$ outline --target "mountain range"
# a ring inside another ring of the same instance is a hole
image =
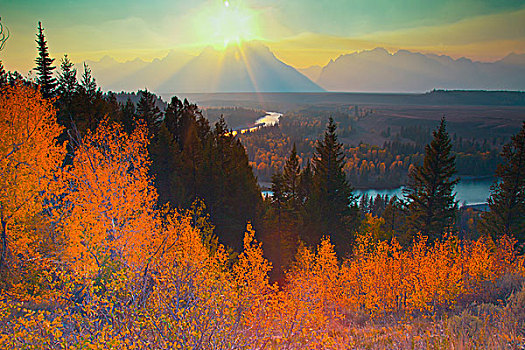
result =
[[[525,54],[511,54],[496,62],[479,62],[464,58],[455,59],[443,55],[425,54],[403,50],[391,53],[382,48],[342,55],[331,61],[324,67],[319,66],[297,69],[281,61],[265,46],[259,42],[247,42],[240,45],[230,45],[223,50],[217,50],[209,46],[196,56],[177,51],[170,51],[167,56],[148,62],[139,59],[121,63],[107,56],[98,61],[85,62],[90,66],[99,85],[105,90],[122,91],[131,91],[147,88],[158,93],[202,93],[225,92],[311,92],[334,91],[357,92],[423,92],[435,89],[525,90]]]
[[[380,47],[373,50],[343,55],[323,67],[315,81],[326,90],[333,91],[360,92],[423,92],[435,89],[494,90],[525,90],[525,55],[510,54],[501,60],[492,63],[478,62],[465,58],[454,59],[448,56],[441,56],[400,50],[392,54]],[[308,71],[303,71],[306,75],[310,75]]]
[[[282,62],[265,46],[257,42],[251,42],[238,45],[230,45],[223,50],[217,50],[211,47],[207,47],[197,56],[185,55],[172,51],[165,58],[155,60],[149,64],[141,60],[112,64],[117,62],[108,57],[96,62],[86,62],[92,69],[95,77],[101,77],[98,83],[105,89],[116,91],[140,89],[147,88],[159,93],[198,93],[231,92],[318,92],[325,91],[293,67]]]

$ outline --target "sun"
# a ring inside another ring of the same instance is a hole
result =
[[[207,7],[200,17],[200,25],[201,37],[206,44],[211,45],[218,49],[224,48],[231,44],[235,43],[239,44],[243,41],[255,40],[259,37],[257,20],[258,22],[258,18],[256,10],[244,6],[240,1],[230,0],[221,0],[215,2]]]

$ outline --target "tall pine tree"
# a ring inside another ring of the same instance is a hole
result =
[[[289,157],[286,161],[283,172],[278,171],[272,174],[272,181],[271,190],[273,194],[271,198],[270,205],[264,216],[263,235],[263,241],[265,248],[265,252],[272,262],[274,269],[272,272],[272,278],[276,279],[280,279],[284,276],[284,272],[290,265],[297,251],[299,239],[299,235],[302,231],[302,204],[299,194],[299,182],[301,171],[295,145],[294,144]]]
[[[308,210],[314,225],[318,231],[318,235],[329,234],[335,245],[337,251],[341,257],[350,251],[353,238],[353,231],[358,227],[358,209],[356,205],[352,187],[347,180],[343,170],[344,162],[343,146],[338,141],[336,132],[337,126],[331,117],[322,141],[318,141],[313,161],[313,190],[308,205]],[[308,243],[318,244],[320,236],[310,238]]]
[[[283,177],[283,181],[286,198],[291,210],[297,211],[299,208],[299,185],[300,173],[299,158],[297,154],[296,146],[294,142],[291,153],[284,166],[282,177]]]
[[[88,99],[92,100],[95,98],[97,91],[97,87],[96,80],[92,75],[91,70],[88,65],[84,62],[83,67],[84,67],[84,71],[81,78],[80,85],[82,88],[84,93],[87,94]]]
[[[35,61],[36,63],[37,79],[37,83],[40,87],[42,93],[45,98],[49,98],[54,96],[57,84],[56,80],[53,76],[53,72],[56,67],[52,65],[54,61],[49,55],[47,44],[44,33],[44,29],[41,24],[41,22],[38,22],[38,32],[36,41],[39,54]]]
[[[446,120],[442,118],[440,125],[433,133],[433,140],[425,148],[424,165],[413,167],[409,174],[409,181],[407,187],[403,190],[407,203],[407,224],[408,240],[418,232],[429,237],[430,241],[441,238],[444,233],[451,230],[457,214],[458,207],[455,198],[454,188],[459,179],[453,178],[456,172],[455,163],[455,157],[452,153],[452,145],[446,129]]]
[[[135,110],[135,106],[134,104],[129,97],[128,98],[125,104],[121,104],[120,109],[121,119],[121,123],[125,131],[129,134],[130,134],[134,131],[136,124],[135,117],[136,119]]]
[[[67,109],[71,108],[73,97],[77,91],[78,87],[77,75],[77,71],[72,62],[71,62],[66,54],[61,62],[60,71],[58,78],[58,91],[61,96],[61,102]]]
[[[481,225],[481,230],[486,233],[496,237],[504,235],[513,236],[521,243],[525,243],[525,122],[523,122],[521,130],[518,134],[513,136],[510,143],[505,145],[501,155],[505,162],[500,164],[495,172],[500,182],[496,182],[491,188],[491,194],[488,201],[490,211],[483,214]]]
[[[159,125],[162,114],[160,110],[156,105],[157,97],[146,89],[138,92],[142,95],[137,105],[137,118],[143,120],[146,124],[150,134],[150,136],[155,134],[156,130]]]

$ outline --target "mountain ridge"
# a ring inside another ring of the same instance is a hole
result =
[[[117,91],[133,91],[146,88],[159,93],[226,93],[249,92],[367,92],[420,93],[436,89],[455,90],[525,90],[525,54],[511,53],[495,62],[482,62],[463,57],[455,59],[447,55],[427,54],[402,49],[392,53],[381,47],[342,55],[330,60],[325,66],[314,66],[303,68],[296,68],[282,61],[263,43],[254,41],[231,45],[220,51],[210,46],[205,47],[197,56],[171,49],[164,57],[147,62],[139,58],[121,63],[106,55],[98,61],[87,61],[102,89]]]
[[[394,53],[389,53],[384,47],[341,55],[322,68],[319,78],[315,80],[320,86],[330,91],[361,92],[423,92],[436,89],[459,90],[525,90],[525,55],[517,54],[510,54],[498,61],[492,62],[481,62],[462,57],[457,59],[444,55],[426,54],[404,50],[399,50]]]
[[[130,91],[146,88],[160,93],[171,92],[183,93],[202,92],[208,93],[213,92],[320,92],[324,90],[295,68],[278,59],[269,48],[258,42],[249,42],[238,45],[231,44],[223,50],[218,50],[210,46],[204,48],[199,55],[193,56],[172,50],[165,57],[148,62],[137,60],[120,63],[109,57],[104,56],[101,60],[88,62],[98,83],[105,89],[117,91],[124,90]]]

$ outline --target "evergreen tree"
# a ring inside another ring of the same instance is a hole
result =
[[[182,201],[187,197],[186,191],[186,187],[181,178],[181,171],[182,163],[180,157],[180,153],[178,145],[164,123],[162,123],[157,133],[150,144],[150,154],[152,161],[152,165],[151,169],[155,183],[159,196],[159,203],[164,204],[169,203],[173,206],[182,207],[188,204]]]
[[[21,74],[17,71],[11,72],[11,70],[8,74],[8,84],[14,85],[18,83],[21,83],[28,84],[28,83]]]
[[[491,194],[488,200],[490,211],[483,214],[481,225],[481,230],[486,233],[496,236],[506,235],[515,237],[521,243],[525,243],[525,122],[523,122],[520,132],[512,137],[511,142],[504,146],[501,155],[505,162],[499,165],[496,171],[496,175],[500,180],[491,187]]]
[[[135,106],[134,104],[129,97],[128,98],[126,102],[126,103],[121,105],[120,109],[121,119],[121,123],[125,131],[129,134],[130,134],[134,131],[136,124],[135,117],[136,119]]]
[[[97,91],[97,86],[95,78],[91,75],[91,70],[88,65],[84,62],[83,67],[84,65],[84,71],[82,75],[80,85],[83,89],[84,93],[87,94],[88,98],[90,99],[94,99],[96,95]]]
[[[4,87],[8,82],[8,75],[6,71],[5,71],[1,60],[0,63],[0,88]]]
[[[100,122],[105,116],[109,116],[111,120],[116,118],[111,114],[114,112],[112,107],[105,100],[101,90],[97,86],[95,78],[91,75],[91,69],[84,63],[84,70],[81,78],[80,83],[77,87],[77,91],[73,96],[71,118],[75,128],[83,136],[88,129],[94,131],[98,126]]]
[[[300,174],[299,179],[298,192],[299,196],[300,204],[304,206],[308,201],[311,195],[312,191],[313,173],[311,163],[309,159],[308,159]]]
[[[170,102],[166,108],[164,116],[164,123],[168,131],[172,134],[179,146],[182,146],[181,141],[181,133],[180,129],[182,128],[182,115],[184,112],[184,108],[182,101],[175,96],[173,96]]]
[[[299,158],[297,154],[296,146],[294,142],[291,153],[284,166],[283,174],[282,175],[285,194],[285,197],[291,209],[297,211],[299,208],[299,185],[300,173]]]
[[[351,250],[353,231],[358,227],[358,210],[352,188],[346,179],[343,169],[344,163],[343,146],[338,141],[336,132],[337,126],[331,117],[322,141],[318,141],[313,162],[314,169],[313,176],[313,192],[308,205],[311,216],[320,234],[329,234],[336,247],[340,258]],[[308,243],[317,244],[320,237],[311,237]]]
[[[140,92],[141,97],[137,105],[137,118],[145,122],[149,131],[150,135],[154,134],[160,122],[162,114],[160,110],[156,105],[156,96],[152,93],[146,89]]]
[[[284,277],[284,272],[290,265],[293,259],[296,254],[299,240],[299,232],[301,232],[302,220],[301,203],[299,195],[299,181],[301,173],[295,143],[289,157],[286,162],[282,173],[278,171],[272,174],[272,181],[271,190],[273,194],[271,198],[271,205],[264,218],[263,234],[266,253],[272,261],[274,267],[273,278],[278,279]]]
[[[66,54],[62,60],[60,68],[61,71],[58,77],[58,91],[61,96],[61,102],[65,105],[67,109],[70,109],[73,97],[77,91],[78,87],[77,75],[77,71],[74,67],[74,64],[71,62]]]
[[[203,199],[221,243],[237,250],[242,249],[244,233],[248,220],[256,226],[262,201],[262,197],[245,150],[240,141],[230,134],[222,117],[213,130],[196,105],[173,97],[166,110],[164,118],[153,134],[150,149],[152,161],[151,171],[154,176],[161,203],[169,202],[174,206],[189,208],[195,200]],[[149,114],[155,98],[146,103],[145,97],[138,107],[139,118]]]
[[[52,66],[54,59],[50,58],[48,50],[47,43],[45,39],[44,30],[39,21],[38,24],[38,32],[36,41],[39,54],[35,61],[36,63],[37,79],[37,83],[40,87],[42,93],[45,98],[54,97],[55,91],[57,84],[56,80],[53,76],[53,72],[56,67]]]
[[[271,188],[272,194],[271,201],[272,205],[275,209],[277,216],[279,225],[283,221],[282,219],[284,208],[286,204],[286,194],[283,175],[279,172],[272,173],[272,179]]]
[[[418,232],[429,237],[430,241],[441,238],[443,234],[451,229],[457,214],[458,207],[453,190],[459,179],[452,179],[456,172],[455,163],[455,157],[451,151],[452,145],[446,129],[446,120],[442,118],[440,125],[433,133],[433,140],[425,148],[425,154],[422,166],[413,167],[409,173],[409,181],[407,187],[403,190],[407,203],[407,227],[409,235],[413,235]]]

